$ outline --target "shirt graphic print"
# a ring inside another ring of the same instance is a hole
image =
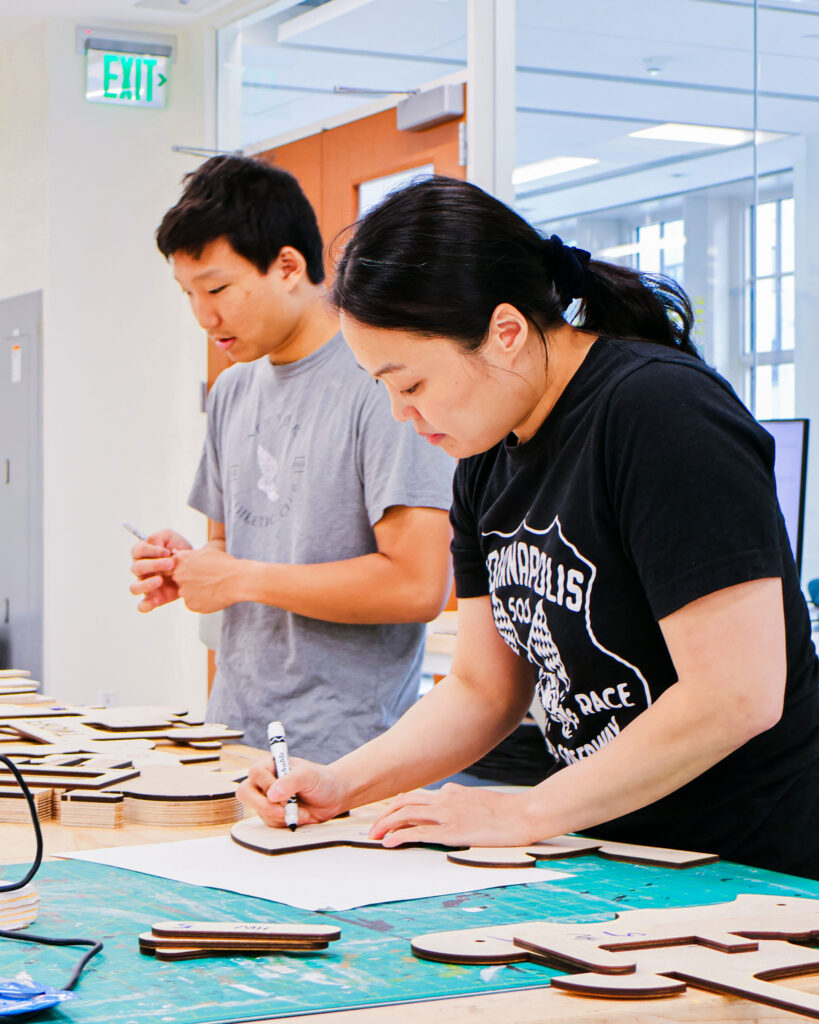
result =
[[[617,736],[625,725],[651,704],[648,684],[637,667],[601,645],[594,634],[590,610],[590,597],[597,569],[565,536],[558,517],[545,529],[535,529],[524,520],[512,534],[493,531],[482,534],[489,548],[486,558],[494,620],[501,637],[516,654],[527,659],[538,670],[537,694],[547,716],[546,743],[552,756],[567,765],[591,754]]]

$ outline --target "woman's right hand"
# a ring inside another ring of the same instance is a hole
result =
[[[279,780],[276,776],[272,758],[268,757],[251,766],[247,779],[238,787],[237,796],[270,827],[285,827],[284,809],[289,797],[294,794],[298,797],[299,825],[313,824],[333,818],[347,809],[342,785],[335,768],[295,758],[291,759],[291,772]]]

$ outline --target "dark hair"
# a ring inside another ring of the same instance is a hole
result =
[[[582,299],[574,323],[580,329],[615,337],[653,341],[699,356],[690,338],[693,315],[689,299],[676,282],[589,258],[589,254],[563,245],[558,237],[544,238],[518,214],[476,186],[461,180],[438,176],[415,183],[390,195],[359,222],[337,265],[331,301],[362,324],[448,338],[475,352],[484,342],[493,310],[504,301],[514,305],[541,332],[564,322],[564,313],[574,297]]]
[[[183,252],[198,258],[206,244],[224,236],[237,254],[254,264],[261,274],[266,274],[284,246],[291,246],[304,256],[310,281],[318,285],[325,277],[322,253],[322,240],[314,211],[296,179],[284,170],[252,158],[231,155],[213,157],[184,178],[185,186],[180,200],[166,212],[156,233],[157,246],[167,259],[176,252]]]

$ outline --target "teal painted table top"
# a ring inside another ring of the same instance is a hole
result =
[[[73,861],[44,863],[34,882],[41,895],[39,918],[28,930],[45,936],[99,938],[105,950],[87,967],[73,1000],[37,1019],[78,1024],[211,1024],[545,986],[554,972],[535,964],[484,967],[440,964],[419,960],[410,953],[409,939],[423,933],[526,920],[606,920],[618,911],[724,902],[741,893],[768,893],[819,898],[819,883],[724,862],[682,870],[616,863],[589,856],[548,863],[573,874],[570,878],[459,895],[376,905],[318,917],[341,925],[341,940],[317,954],[224,958],[162,963],[138,953],[137,936],[162,919],[309,921],[317,915],[280,904],[89,863]],[[37,981],[58,986],[64,984],[81,952],[0,939],[0,979],[25,970]],[[20,877],[20,867],[0,868],[0,878]]]

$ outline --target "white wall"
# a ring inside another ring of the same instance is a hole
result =
[[[33,137],[33,156],[21,153],[18,175],[2,164],[0,203],[14,205],[14,231],[0,236],[0,260],[3,295],[44,287],[44,322],[45,678],[47,692],[66,700],[96,702],[103,691],[112,692],[117,703],[177,703],[200,711],[204,704],[207,656],[196,635],[197,618],[178,605],[140,616],[129,593],[128,552],[133,541],[119,524],[126,518],[149,530],[172,524],[196,542],[204,541],[204,520],[184,506],[204,430],[198,383],[206,376],[206,343],[152,238],[164,210],[178,198],[180,178],[200,160],[171,152],[172,144],[208,145],[204,98],[207,80],[205,33],[192,29],[178,35],[178,58],[171,71],[169,107],[163,111],[88,104],[84,98],[84,59],[75,52],[73,21],[50,21],[0,53],[3,77],[32,58],[34,85],[47,80],[47,98],[37,89],[22,92],[23,111],[8,111],[8,89],[0,90],[0,122],[19,150]],[[27,239],[22,250],[14,237]]]
[[[18,37],[12,46],[0,51],[0,215],[0,298],[44,288],[47,272],[48,198],[48,82],[46,74],[48,32],[44,22],[34,29]]]

